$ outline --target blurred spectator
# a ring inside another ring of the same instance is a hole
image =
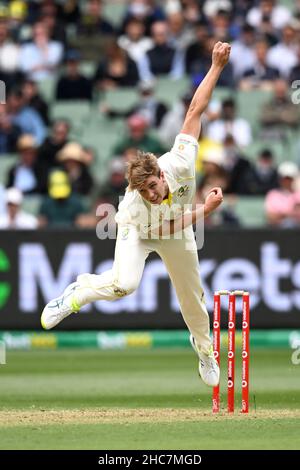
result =
[[[167,17],[167,21],[169,30],[168,39],[169,44],[173,47],[178,51],[185,52],[188,46],[193,42],[195,37],[193,27],[192,29],[190,24],[189,26],[185,20],[185,19],[181,10],[176,10],[168,13]]]
[[[15,152],[17,140],[21,133],[20,128],[14,124],[11,118],[7,112],[6,105],[0,103],[0,159],[2,154],[10,153]]]
[[[106,48],[106,54],[98,66],[94,79],[98,88],[101,90],[106,90],[118,87],[134,86],[139,82],[139,75],[136,63],[131,59],[129,57],[125,51],[118,45],[116,41],[111,41]]]
[[[210,19],[212,31],[217,41],[227,42],[231,42],[233,38],[231,34],[230,14],[227,10],[221,9],[216,11],[216,12]]]
[[[128,183],[125,177],[126,170],[125,161],[121,158],[114,158],[109,165],[109,174],[107,183],[102,187],[99,193],[98,198],[97,204],[109,203],[113,205],[117,210],[120,200],[120,198],[123,197]]]
[[[61,227],[76,226],[78,217],[85,212],[80,196],[72,193],[71,186],[67,174],[61,170],[55,170],[49,175],[48,196],[45,196],[40,208],[39,219],[39,223],[41,227]]]
[[[235,101],[231,98],[227,98],[222,103],[222,109],[220,118],[208,124],[207,136],[211,139],[221,143],[224,141],[227,134],[231,134],[233,136],[234,140],[238,146],[243,147],[249,145],[252,141],[252,135],[251,128],[249,124],[245,119],[236,117],[236,106]]]
[[[52,168],[57,165],[56,154],[67,144],[70,130],[70,125],[68,121],[64,120],[58,120],[53,123],[51,133],[46,139],[43,144],[39,149],[39,158],[48,169]]]
[[[106,113],[110,117],[128,117],[134,114],[138,114],[143,116],[148,120],[150,127],[159,127],[167,111],[166,105],[158,100],[155,96],[154,92],[155,86],[155,81],[148,81],[146,82],[140,82],[138,86],[139,94],[139,98],[138,103],[130,109],[124,112],[116,110],[112,110],[104,104],[102,107],[102,112]]]
[[[200,22],[200,21],[204,21],[206,20],[205,15],[203,12],[203,8],[201,8],[201,3],[197,0],[181,0],[181,2],[183,9],[183,14],[185,19],[189,24],[194,25]]]
[[[203,79],[206,75],[211,65],[211,61],[212,51],[214,46],[216,42],[216,38],[210,34],[205,37],[203,41],[203,50],[200,61],[199,58],[190,64],[192,80],[195,87],[198,86]],[[234,88],[235,84],[233,74],[233,68],[230,61],[223,70],[217,83],[217,87],[225,87]]]
[[[80,63],[80,53],[75,50],[70,50],[66,53],[65,62],[66,66],[66,70],[59,79],[57,83],[56,92],[56,100],[92,100],[92,84],[91,80],[90,80],[80,73],[79,65]]]
[[[268,53],[267,60],[269,66],[279,69],[281,76],[288,79],[292,69],[297,63],[297,49],[299,45],[297,40],[296,31],[293,25],[289,24],[284,27],[282,31],[282,36],[281,41],[270,49]]]
[[[157,155],[165,154],[165,149],[156,138],[148,134],[149,125],[148,121],[142,116],[135,114],[130,117],[127,121],[128,129],[128,135],[123,138],[115,147],[113,151],[114,156],[123,154],[124,151],[129,148],[135,148],[139,150],[151,152]]]
[[[63,55],[63,45],[59,42],[50,40],[48,27],[42,22],[37,22],[33,28],[33,41],[22,46],[20,53],[20,64],[21,70],[31,78],[36,81],[44,80],[49,78],[53,78],[62,59]]]
[[[255,62],[253,67],[246,70],[243,75],[243,78],[240,83],[240,89],[245,90],[257,89],[268,90],[272,90],[274,87],[274,80],[279,78],[280,74],[278,69],[267,65],[267,55],[269,47],[268,42],[264,39],[258,39],[255,44]]]
[[[18,126],[23,134],[31,134],[34,138],[37,144],[37,145],[41,145],[45,138],[46,134],[46,128],[40,116],[37,111],[26,104],[25,98],[24,94],[21,89],[17,88],[18,89],[13,89],[8,93],[7,100],[6,108],[7,114],[11,120],[12,124]]]
[[[186,73],[190,74],[196,72],[199,68],[204,57],[205,43],[209,36],[208,27],[206,22],[201,21],[196,24],[195,31],[195,41],[187,48],[185,56],[185,67]]]
[[[296,65],[292,68],[290,74],[288,82],[291,84],[295,81],[300,79],[300,47],[298,47],[297,52],[297,61]]]
[[[0,215],[0,229],[36,229],[38,225],[38,221],[37,218],[21,209],[22,204],[23,200],[22,192],[18,189],[14,187],[7,189],[5,196],[6,208],[6,212],[2,215]]]
[[[64,23],[71,24],[76,24],[79,22],[81,15],[80,5],[79,5],[77,0],[67,0],[62,3],[62,12],[61,12]]]
[[[279,188],[271,190],[266,196],[265,205],[266,213],[269,224],[279,227],[292,227],[300,225],[300,212],[299,208],[300,202],[300,192],[294,190],[294,183],[298,173],[298,167],[292,162],[287,161],[280,164],[278,168],[279,182]]]
[[[8,177],[7,187],[13,187],[17,188],[25,194],[42,193],[46,191],[47,172],[46,168],[39,159],[38,156],[36,143],[33,137],[25,134],[19,138],[17,146],[19,154],[19,162],[10,169]]]
[[[223,192],[227,191],[229,180],[229,176],[224,167],[224,154],[220,145],[218,149],[216,146],[209,149],[203,154],[202,169],[202,177],[197,186],[195,203],[198,204],[203,203],[206,196],[213,187],[218,186],[222,188]],[[205,219],[205,223],[209,226],[239,225],[238,219],[234,212],[232,205],[227,203],[222,205],[214,214]]]
[[[90,174],[87,166],[88,164],[83,148],[79,144],[74,142],[69,142],[71,143],[66,144],[57,155],[57,161],[62,163],[63,167],[69,178],[70,184],[71,182],[72,192],[83,195],[87,195],[91,193],[93,189],[93,179]]]
[[[229,194],[237,194],[242,195],[251,193],[250,179],[251,171],[251,167],[250,163],[242,154],[232,135],[228,134],[224,140],[224,167],[227,172],[229,176],[228,185],[225,192]]]
[[[110,22],[103,18],[103,0],[87,0],[84,6],[84,11],[79,22],[78,27],[78,34],[87,36],[96,35],[111,35],[114,33],[114,29]]]
[[[219,11],[223,11],[227,14],[231,14],[230,13],[232,9],[232,2],[229,0],[206,0],[204,1],[203,10],[204,14],[210,19],[211,19],[216,15],[217,15]]]
[[[129,0],[129,4],[126,10],[123,22],[123,31],[126,25],[129,20],[133,18],[137,19],[145,24],[146,28],[146,34],[150,35],[151,26],[154,22],[159,21],[165,20],[165,14],[163,8],[154,0]]]
[[[286,137],[286,130],[289,128],[296,129],[299,125],[299,117],[300,119],[299,107],[293,104],[289,95],[287,82],[281,79],[274,82],[274,95],[270,102],[263,105],[261,115],[261,123],[263,127],[261,133],[264,138],[274,138],[278,139]]]
[[[28,24],[28,16],[29,12],[28,6],[28,2],[21,0],[13,0],[9,2],[8,11],[9,29],[12,36],[17,43],[22,42],[26,37],[26,32]]]
[[[153,42],[150,38],[145,36],[145,25],[142,21],[135,18],[133,18],[127,22],[125,29],[125,34],[121,35],[118,40],[118,45],[127,52],[130,58],[138,63],[138,62],[149,49],[153,46]]]
[[[19,58],[20,50],[19,45],[16,44],[10,39],[9,34],[8,25],[7,21],[0,19],[0,79],[6,83],[7,88],[11,87],[14,83],[14,82],[20,78],[19,67]]]
[[[200,181],[198,185],[198,189],[202,195],[208,194],[211,188],[218,186],[220,186],[224,193],[227,189],[228,185],[228,175],[224,167],[224,154],[222,149],[220,146],[219,148],[215,147],[208,150],[203,154],[202,161],[202,175]]]
[[[5,192],[6,190],[4,186],[0,182],[0,215],[2,215],[5,211],[5,202],[4,200],[5,196]]]
[[[276,0],[261,0],[258,5],[251,8],[248,14],[246,19],[248,23],[257,29],[260,27],[262,22],[268,20],[271,24],[274,29],[280,30],[290,21],[291,17],[291,13],[286,6],[278,5]]]
[[[273,155],[271,151],[267,149],[260,152],[256,161],[251,170],[249,177],[250,183],[249,182],[251,194],[260,195],[265,195],[269,191],[273,189],[278,187],[278,175],[276,166]]]
[[[162,142],[168,147],[173,145],[176,136],[180,133],[186,113],[191,102],[193,95],[192,93],[187,93],[182,96],[180,100],[174,103],[173,107],[167,112],[162,120],[159,130],[159,136]]]
[[[42,97],[40,93],[38,88],[37,83],[30,79],[26,79],[22,85],[22,91],[24,98],[25,105],[35,110],[39,115],[42,119],[45,125],[48,126],[50,122],[49,117],[49,108],[47,103]]]
[[[168,44],[168,33],[169,35],[168,24],[164,21],[156,21],[151,28],[151,35],[154,45],[153,47],[146,52],[144,56],[139,62],[139,69],[142,80],[150,80],[157,76],[166,75],[173,79],[177,79],[182,77],[184,72],[184,63],[182,54],[173,47]]]
[[[254,67],[255,61],[255,53],[253,47],[255,39],[255,29],[248,24],[242,26],[241,36],[234,41],[233,41],[231,45],[230,62],[233,66],[233,70],[235,79],[242,77],[245,71]]]

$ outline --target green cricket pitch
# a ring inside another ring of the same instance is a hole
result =
[[[187,349],[132,350],[120,351],[76,350],[51,350],[16,352],[8,352],[6,366],[0,366],[0,449],[129,449],[179,449],[300,449],[300,366],[292,365],[290,349],[255,349],[251,350],[250,387],[250,412],[248,416],[239,413],[241,376],[239,351],[237,352],[236,385],[236,411],[234,415],[226,414],[226,358],[222,356],[222,411],[218,416],[211,413],[211,390],[197,377],[197,360],[193,352]]]

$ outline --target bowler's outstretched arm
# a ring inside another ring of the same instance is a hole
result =
[[[207,107],[216,84],[223,69],[228,62],[230,53],[231,46],[227,43],[217,42],[213,48],[212,57],[212,64],[208,72],[203,80],[200,84],[195,93],[188,110],[185,119],[181,132],[192,136],[198,140],[201,127],[200,118],[203,112]]]

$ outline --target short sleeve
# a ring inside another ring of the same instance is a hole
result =
[[[168,154],[168,158],[169,172],[173,173],[175,178],[189,178],[195,176],[195,164],[198,152],[198,144],[197,140],[193,137],[187,134],[179,134],[176,138],[173,146],[171,150]]]
[[[195,162],[198,152],[198,144],[197,140],[193,137],[187,134],[179,134],[176,138],[172,150],[171,148],[171,153],[173,153],[177,155],[179,155],[190,163],[191,161]]]

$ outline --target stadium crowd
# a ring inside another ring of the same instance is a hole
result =
[[[203,118],[196,169],[198,182],[196,201],[201,202],[210,187],[222,186],[227,201],[208,223],[213,226],[242,225],[235,211],[236,200],[242,197],[260,197],[268,225],[280,227],[300,227],[300,183],[297,133],[300,121],[300,106],[291,96],[300,84],[300,22],[300,1],[284,2],[273,0],[166,0],[62,1],[46,0],[26,1],[0,1],[0,79],[5,83],[6,99],[1,95],[0,113],[0,168],[2,185],[0,189],[0,228],[37,228],[61,226],[93,227],[97,224],[96,207],[103,202],[116,206],[126,187],[126,163],[138,149],[152,152],[159,156],[169,150],[180,128],[194,91],[210,68],[212,47],[218,40],[231,42],[231,57],[220,78],[217,88],[228,93],[222,98],[213,98]],[[101,147],[86,146],[72,128],[72,120],[67,115],[53,120],[51,109],[52,103],[88,102],[106,122],[126,122],[126,132],[112,148],[104,180],[97,173],[101,159]],[[262,105],[255,125],[240,114],[238,93],[248,94],[254,91],[265,93],[268,98]],[[163,77],[173,82],[189,77],[187,89],[171,106],[156,94],[157,82]],[[113,108],[105,101],[105,92],[124,88],[137,90],[138,102],[126,109]],[[40,203],[34,214],[28,214],[21,205],[33,195],[40,195]],[[105,16],[107,2],[112,10],[114,6],[123,7],[120,21],[112,21]],[[293,142],[289,154],[275,155],[271,143]],[[53,99],[49,100],[41,91],[43,82],[53,82]],[[246,152],[259,141],[261,145],[253,159]],[[83,67],[87,63],[94,65],[92,74],[86,74]],[[1,159],[8,161],[11,155],[12,163],[3,169]]]

